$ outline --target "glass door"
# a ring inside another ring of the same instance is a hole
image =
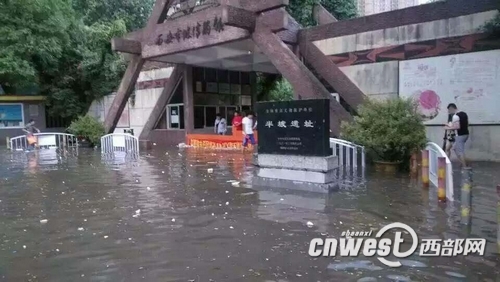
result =
[[[217,107],[213,106],[209,106],[205,107],[205,126],[208,127],[214,127],[215,123],[216,116],[217,112]]]

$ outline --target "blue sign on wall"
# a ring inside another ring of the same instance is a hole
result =
[[[23,119],[22,109],[22,105],[15,104],[15,105],[0,104],[0,120],[5,121],[22,121]]]

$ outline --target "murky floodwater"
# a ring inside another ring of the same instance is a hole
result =
[[[236,152],[213,152],[189,150],[176,150],[156,152],[128,164],[103,163],[98,152],[81,150],[78,155],[56,156],[52,153],[31,154],[0,152],[0,281],[308,281],[500,281],[500,266],[496,246],[497,232],[496,213],[498,199],[495,189],[499,179],[494,177],[500,170],[500,164],[475,164],[475,180],[472,225],[469,229],[459,225],[459,210],[455,204],[437,205],[435,190],[423,191],[417,183],[403,176],[397,178],[367,173],[367,184],[327,195],[279,191],[252,187],[252,156]],[[422,238],[482,237],[488,240],[486,255],[453,258],[413,257],[404,260],[401,268],[387,268],[375,258],[310,258],[307,252],[311,238],[330,236],[338,239],[342,231],[378,229],[397,220],[412,226]]]

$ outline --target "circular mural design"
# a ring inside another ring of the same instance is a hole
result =
[[[441,102],[439,95],[435,91],[431,90],[426,90],[422,91],[418,90],[411,96],[417,103],[419,111],[424,121],[428,121],[433,119],[439,114]]]

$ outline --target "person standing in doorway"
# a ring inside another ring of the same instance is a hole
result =
[[[453,148],[457,156],[461,163],[462,167],[467,167],[466,163],[465,154],[465,145],[468,139],[469,135],[469,124],[468,115],[462,111],[458,111],[456,104],[450,103],[447,107],[449,114],[453,114],[451,126],[445,125],[445,130],[456,130],[455,141],[453,145]]]
[[[234,131],[242,131],[242,122],[243,118],[240,114],[239,111],[235,111],[234,116],[232,122],[232,126]]]
[[[225,118],[222,118],[220,114],[217,114],[216,117],[214,129],[216,134],[223,135],[226,133],[227,129],[227,123]]]
[[[254,135],[254,131],[253,114],[252,112],[249,112],[246,117],[245,116],[242,120],[243,143],[243,150],[247,147],[249,140],[251,143],[253,147],[256,143]]]

